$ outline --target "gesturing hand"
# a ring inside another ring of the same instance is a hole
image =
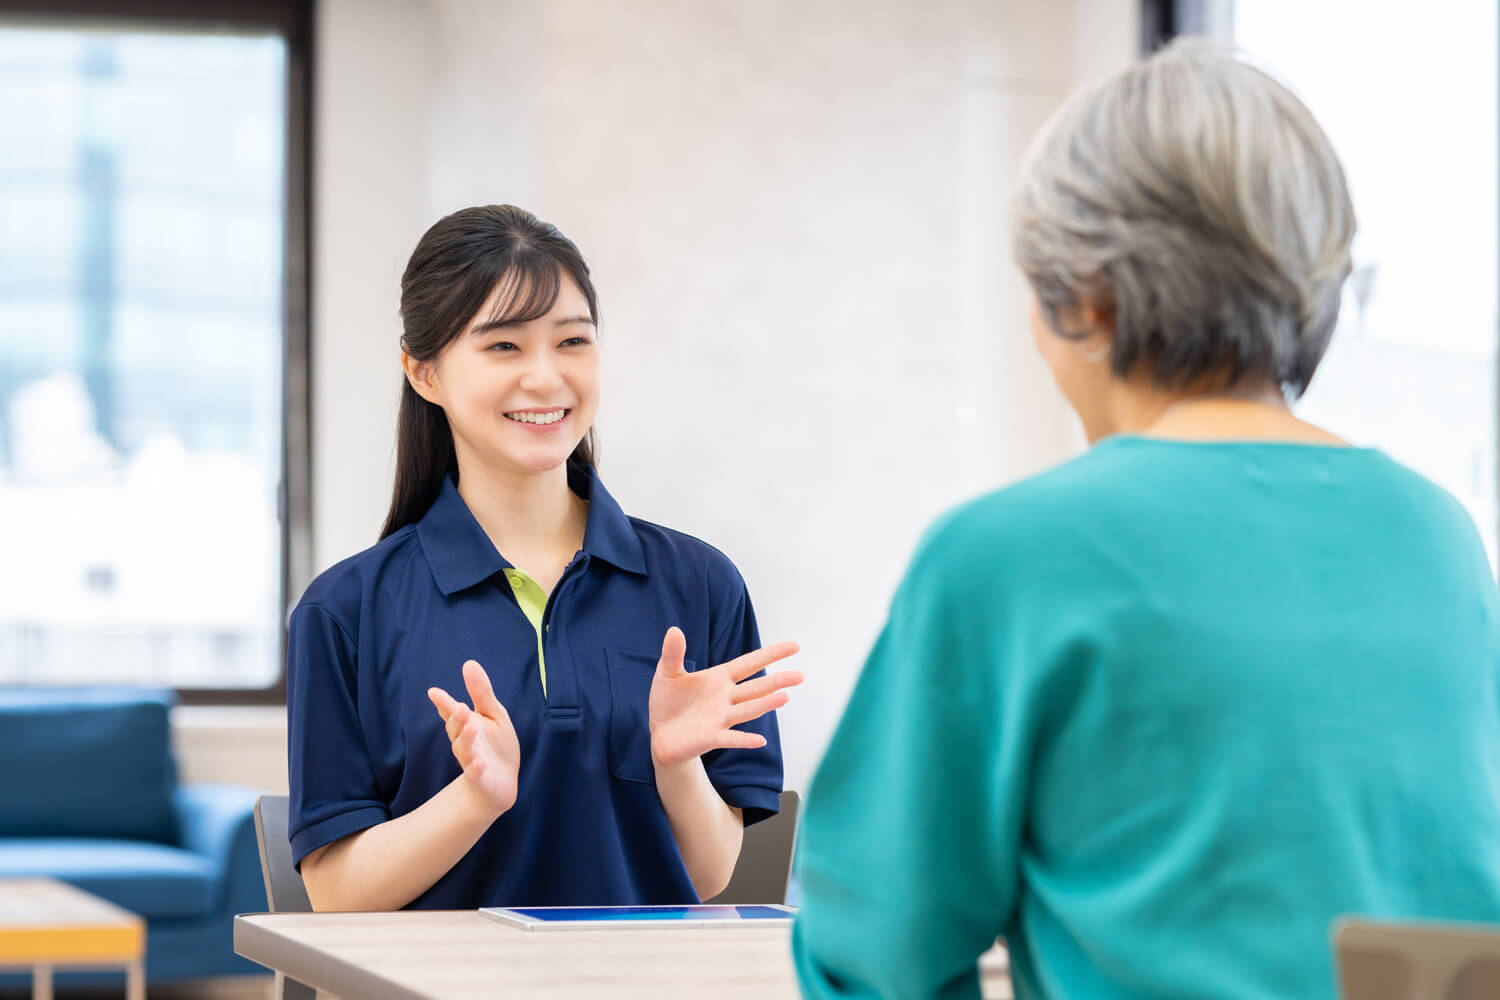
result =
[[[802,683],[804,677],[796,671],[784,671],[747,681],[750,676],[798,651],[796,643],[783,642],[748,653],[723,664],[689,673],[684,667],[685,636],[674,626],[667,631],[649,695],[649,721],[653,762],[668,766],[692,759],[715,748],[757,748],[765,745],[765,738],[759,734],[735,730],[731,727],[748,722],[786,704],[789,696],[781,690]]]
[[[453,753],[463,770],[463,776],[501,813],[511,808],[517,796],[520,755],[518,740],[508,713],[496,697],[486,674],[478,662],[470,659],[463,664],[463,678],[474,709],[455,700],[440,688],[429,688],[427,694],[445,723]]]

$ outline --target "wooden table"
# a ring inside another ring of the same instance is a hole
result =
[[[20,879],[0,879],[0,967],[25,968],[33,971],[33,1000],[51,1000],[53,993],[53,969],[125,968],[127,1000],[144,1000],[145,923],[140,917],[66,883],[44,878]]]
[[[390,913],[261,914],[236,917],[233,944],[238,954],[324,992],[361,1000],[467,1000],[471,998],[543,998],[547,1000],[686,997],[725,1000],[795,1000],[800,996],[792,967],[787,928],[715,929],[631,929],[537,932],[511,927],[469,911],[411,911]],[[1011,997],[1004,952],[996,948],[980,962],[984,995],[991,1000]]]

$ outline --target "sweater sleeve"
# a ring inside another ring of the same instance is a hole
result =
[[[793,933],[794,961],[804,994],[809,997],[980,997],[976,960],[1000,935],[1016,902],[1018,857],[1026,791],[1027,740],[1004,595],[991,559],[976,558],[983,549],[951,519],[932,530],[909,569],[809,791],[798,862],[804,900]]]

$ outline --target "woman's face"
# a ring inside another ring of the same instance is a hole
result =
[[[502,299],[516,293],[503,280],[468,325],[429,366],[421,366],[412,383],[419,393],[443,408],[451,426],[459,461],[478,461],[491,468],[526,473],[549,471],[564,463],[593,424],[599,401],[597,333],[584,295],[565,270],[561,270],[558,297],[547,314],[530,322],[496,325],[487,318],[504,314]]]
[[[1030,323],[1034,343],[1050,369],[1056,383],[1081,420],[1088,440],[1092,443],[1116,431],[1108,404],[1116,381],[1113,376],[1108,354],[1109,334],[1092,309],[1084,307],[1068,317],[1069,329],[1089,329],[1095,331],[1081,341],[1057,336],[1047,325],[1034,295],[1031,300]]]

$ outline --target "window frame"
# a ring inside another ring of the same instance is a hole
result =
[[[10,22],[149,30],[269,29],[283,38],[287,47],[286,132],[283,298],[282,462],[277,502],[280,530],[280,608],[288,609],[293,589],[311,578],[312,558],[311,312],[312,232],[311,195],[312,163],[314,15],[315,0],[0,0],[0,17]],[[271,684],[261,688],[176,688],[181,705],[284,705],[286,700],[286,614],[281,614],[278,626],[280,635],[278,672]]]

